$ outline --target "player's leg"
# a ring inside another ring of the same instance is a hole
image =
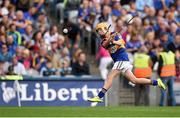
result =
[[[156,80],[152,80],[144,78],[136,78],[133,73],[132,73],[130,69],[129,69],[127,70],[126,70],[124,74],[126,78],[130,81],[135,84],[139,84],[148,85],[158,86],[163,89],[164,89],[165,91],[166,87],[160,79]]]
[[[88,99],[88,101],[95,102],[101,102],[102,101],[101,98],[103,98],[108,89],[112,86],[112,84],[113,80],[117,77],[116,76],[120,74],[120,71],[118,70],[112,69],[110,73],[109,73],[107,78],[102,89],[98,94],[99,95],[93,98]]]
[[[133,73],[132,73],[130,69],[128,69],[125,73],[125,77],[130,81],[135,84],[139,84],[150,85],[152,84],[152,81],[150,79],[142,78],[136,78]]]
[[[115,78],[121,73],[119,72],[121,71],[112,69],[109,74],[108,73],[107,79],[104,84],[103,88],[107,90],[112,86],[112,83]]]

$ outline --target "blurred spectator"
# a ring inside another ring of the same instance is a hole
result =
[[[143,40],[142,37],[144,33],[144,31],[142,27],[142,22],[140,17],[137,17],[133,19],[133,32],[136,32],[139,39],[141,42]]]
[[[120,2],[115,2],[112,9],[112,14],[118,17],[121,15],[121,7]]]
[[[66,46],[65,42],[66,44],[65,40],[65,37],[63,35],[59,35],[57,41],[57,48],[60,50],[64,48],[65,47],[69,48],[67,47],[69,46]]]
[[[61,63],[62,66],[60,70],[60,75],[62,76],[71,75],[72,71],[72,67],[71,69],[69,60],[65,59],[62,61],[62,65]]]
[[[24,66],[20,61],[19,63],[15,54],[12,58],[12,65],[9,65],[13,67],[13,72],[18,75],[26,75],[27,74],[26,70]]]
[[[2,45],[5,44],[6,44],[6,35],[0,34],[0,47],[2,48]],[[2,51],[2,49],[0,50]]]
[[[22,10],[24,12],[28,11],[28,10],[30,7],[30,1],[28,0],[15,0],[15,2],[14,3],[17,8],[17,10]]]
[[[68,49],[69,48],[64,47],[61,51],[61,60],[60,58],[61,64],[64,60],[68,61],[69,64],[70,62],[70,53]]]
[[[80,29],[84,28],[85,27],[85,29],[89,29],[87,28],[86,27],[87,27],[91,28],[88,23],[88,19],[90,14],[90,9],[91,11],[90,6],[90,1],[88,0],[83,0],[82,3],[83,1],[82,5],[83,6],[79,8],[78,15],[78,22],[80,25]],[[91,29],[88,30],[92,31],[91,30]]]
[[[45,66],[43,66],[40,72],[40,75],[43,76],[47,76],[56,75],[56,69],[53,68],[52,65],[51,61],[47,61]]]
[[[9,7],[9,16],[8,14],[10,20],[11,19],[15,19],[16,18],[15,14],[16,10],[14,5],[12,3]]]
[[[168,39],[168,33],[166,32],[161,32],[160,37],[161,43],[166,50],[168,45],[169,44]]]
[[[96,56],[96,60],[99,60],[100,61],[99,66],[99,68],[102,79],[106,80],[107,79],[108,71],[108,65],[109,67],[112,62],[113,64],[113,61],[111,57],[110,56],[109,52],[101,46]]]
[[[29,12],[24,12],[24,16],[25,20],[29,23],[27,24],[34,24],[35,23],[36,15],[35,14],[37,13],[37,9],[35,7],[31,7],[28,11]]]
[[[19,33],[16,29],[16,25],[12,23],[13,24],[10,24],[9,28],[10,26],[10,28],[8,32],[7,33],[8,35],[12,35],[14,40],[14,43],[20,45],[22,41],[22,38],[20,32]]]
[[[176,34],[176,32],[178,28],[179,27],[175,24],[177,23],[173,23],[173,22],[169,24],[169,30],[170,30],[168,34],[168,41],[169,43],[173,42],[174,38]]]
[[[127,30],[122,34],[122,38],[124,39],[126,43],[130,41],[132,32],[133,32],[133,28],[132,24],[130,24],[127,26]]]
[[[5,73],[4,66],[4,61],[2,60],[0,60],[0,75],[5,75],[6,71]]]
[[[114,31],[115,29],[112,19],[110,12],[111,14],[111,7],[107,5],[104,5],[102,9],[102,11],[100,15],[97,15],[93,25],[93,27],[94,29],[96,25],[100,22],[108,22],[106,23],[111,24],[110,31]]]
[[[8,50],[13,56],[15,54],[17,46],[19,45],[17,44],[16,44],[13,38],[13,36],[9,35],[11,36],[7,36],[7,40]]]
[[[150,7],[154,7],[153,0],[136,0],[136,10],[137,10],[141,12],[143,11],[146,6]]]
[[[30,70],[31,66],[31,60],[30,53],[28,49],[24,49],[22,52],[22,57],[20,61],[24,66],[27,71]]]
[[[130,9],[129,5],[124,5],[123,7],[122,5],[121,14],[120,18],[121,18],[123,22],[125,21],[128,14],[128,12]]]
[[[178,35],[175,35],[175,37],[174,41],[170,43],[167,47],[168,49],[174,53],[175,53],[175,57],[177,58],[175,58],[176,70],[176,75],[178,82],[180,79],[180,53],[179,55],[180,51],[180,34],[176,34]]]
[[[67,0],[67,1],[66,5],[67,3],[66,9],[69,11],[78,9],[80,4],[81,0],[75,0],[77,1],[71,0]],[[66,1],[65,0],[65,2],[66,2]]]
[[[168,10],[169,5],[175,2],[173,1],[175,0],[154,0],[154,6],[156,10],[162,9],[166,11],[167,10]]]
[[[99,14],[101,13],[101,7],[100,0],[93,0],[92,3],[92,8],[94,12],[94,13]]]
[[[136,9],[136,3],[133,1],[131,1],[130,4],[130,9],[129,14],[131,14],[133,16],[137,16],[138,14],[137,10]]]
[[[148,15],[150,8],[149,6],[145,5],[142,11],[140,10],[138,13],[141,18],[144,18]],[[136,7],[138,7],[137,5]],[[140,1],[141,0],[139,0],[139,1]]]
[[[126,48],[127,46],[127,51],[133,54],[138,51],[139,47],[140,48],[142,44],[143,43],[139,40],[138,35],[135,31],[132,35],[131,39],[128,43],[127,41],[127,45]]]
[[[9,12],[8,8],[10,5],[10,0],[3,0],[3,2],[1,6],[1,15],[5,16],[9,14]]]
[[[45,42],[49,47],[50,46],[50,42],[54,40],[58,39],[58,37],[57,26],[54,25],[50,27],[49,31],[48,31],[45,33],[43,39],[44,37]],[[49,49],[50,47],[47,48]]]
[[[4,25],[0,25],[0,34],[2,35],[6,35],[6,27]]]
[[[22,34],[26,33],[25,32],[25,30],[26,26],[30,23],[28,22],[24,19],[24,13],[23,12],[19,10],[19,11],[16,12],[16,18],[13,23],[16,25],[17,29],[17,31],[21,33]]]
[[[9,17],[5,15],[1,17],[3,18],[2,19],[0,23],[0,24],[5,27],[5,30],[4,31],[8,30],[7,29],[7,27],[8,29],[11,22],[11,20],[7,18]],[[1,30],[2,30],[2,29],[1,28]]]
[[[8,68],[8,70],[6,74],[7,75],[16,75],[18,74],[14,73],[14,70],[13,65],[10,65]]]
[[[51,57],[52,65],[53,68],[58,69],[61,67],[61,61],[60,63],[61,56],[60,52],[58,48],[58,40],[56,39],[54,40],[52,40],[51,43],[51,50],[48,51],[48,53]]]
[[[40,47],[40,43],[42,39],[43,41],[43,37],[41,32],[39,31],[35,32],[33,35],[33,39],[32,46],[31,47],[33,51],[38,52]]]
[[[145,33],[144,45],[146,46],[149,51],[153,48],[153,45],[155,36],[155,32],[153,31],[149,31]]]
[[[134,56],[134,72],[135,76],[141,79],[142,78],[147,78],[151,79],[152,71],[151,66],[152,68],[152,63],[149,55],[147,55],[148,51],[146,47],[145,46],[141,46],[137,53]],[[141,99],[143,99],[143,105],[149,105],[149,86],[143,85],[135,85],[135,105],[141,105]]]
[[[34,54],[32,61],[32,64],[33,68],[34,68],[38,71],[40,72],[43,67],[46,67],[47,60],[51,60],[47,58],[47,50],[44,48],[40,48],[39,52]]]
[[[45,26],[44,25],[40,25],[38,28],[41,33],[44,34],[45,34],[46,30],[47,30]]]
[[[35,28],[39,29],[41,27],[45,27],[45,29],[49,29],[50,27],[50,23],[49,25],[48,17],[44,14],[46,13],[42,13],[40,14],[39,14],[36,21],[34,25],[35,25]],[[55,27],[56,27],[56,26],[55,25]]]
[[[33,6],[38,10],[36,11],[43,12],[44,12],[44,4],[45,0],[33,0]]]
[[[165,14],[164,10],[161,10],[161,9],[157,11],[157,17],[164,17],[165,15]]]
[[[58,0],[57,3],[56,7],[57,11],[57,15],[56,13],[57,17],[58,19],[59,17],[61,25],[63,22],[64,24],[64,13],[66,5],[68,1],[66,0]]]
[[[155,22],[158,22],[154,25],[154,29],[157,37],[160,37],[162,33],[162,32],[166,32],[168,25],[164,18],[162,17],[157,17],[157,21]]]
[[[178,35],[175,35],[174,41],[168,44],[167,48],[173,52],[174,53],[179,50],[180,50],[180,34],[176,34]]]
[[[40,39],[42,40],[39,40],[39,45],[42,49],[43,48],[47,50],[51,50],[49,45],[46,44],[44,39]]]
[[[124,25],[122,20],[123,19],[119,18],[116,20],[116,24],[115,31],[117,32],[121,32],[123,29],[123,25]],[[123,31],[123,33],[124,33],[124,32]]]
[[[79,29],[78,25],[74,24],[68,20],[69,21],[67,21],[64,23],[64,27],[68,29],[68,33],[65,37],[65,41],[68,48],[75,49],[79,48],[80,42],[80,37],[81,39],[80,34],[80,27]]]
[[[22,60],[22,57],[23,47],[18,46],[16,49],[16,53],[15,53],[18,60],[18,61]]]
[[[163,83],[167,85],[168,89],[168,96],[167,101],[168,99],[168,105],[173,106],[177,105],[176,104],[174,90],[173,88],[175,76],[176,75],[175,60],[175,54],[173,52],[169,51],[167,51],[167,49],[160,45],[159,48],[161,52],[158,54],[160,55],[159,58],[158,63],[159,61],[158,73]],[[166,105],[165,103],[166,91],[161,90],[161,93],[160,104],[158,105],[162,106]]]
[[[3,60],[0,60],[0,75],[5,75],[8,71],[8,69],[9,63]]]
[[[71,60],[71,66],[76,62],[78,61],[78,56],[82,51],[82,49],[78,48],[78,50],[77,48],[73,54],[73,56]]]
[[[151,25],[154,25],[156,22],[156,18],[155,14],[156,12],[154,8],[153,7],[149,7],[147,13],[146,17],[143,17],[149,20]]]
[[[111,0],[102,0],[101,2],[103,3],[100,3],[104,6],[105,5],[111,5],[112,4]]]
[[[81,44],[85,47],[85,46],[89,48],[91,48],[91,34],[93,22],[95,18],[95,15],[93,19],[92,18],[92,12],[94,14],[91,7],[90,6],[90,1],[88,0],[83,0],[82,7],[79,8],[78,13],[78,21],[79,27],[81,31],[82,37],[82,42],[85,44]],[[92,21],[90,20],[92,19]]]
[[[34,33],[33,30],[32,25],[28,25],[25,30],[25,34],[22,35],[23,43],[25,46],[30,47],[32,45],[33,33]]]
[[[2,44],[0,56],[0,60],[6,61],[10,62],[12,58],[12,55],[8,50],[7,44]]]
[[[160,51],[157,50],[159,50],[159,46],[161,43],[159,39],[157,38],[155,38],[153,42],[152,47],[149,51],[148,55],[150,56],[153,63],[154,65],[158,60],[158,56]],[[147,45],[147,47],[148,47],[148,46]]]
[[[89,75],[90,73],[89,66],[86,62],[86,54],[84,52],[80,52],[78,56],[78,60],[74,63],[72,65],[72,74],[75,75]]]

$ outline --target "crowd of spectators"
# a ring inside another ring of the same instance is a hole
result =
[[[154,63],[157,62],[157,58],[158,52],[157,47],[161,44],[167,49],[172,50],[176,55],[177,76],[180,77],[180,56],[179,52],[180,48],[180,0],[105,0],[56,0],[46,1],[48,6],[59,22],[60,26],[60,29],[67,28],[69,33],[59,33],[58,24],[53,24],[47,15],[48,14],[46,5],[44,0],[32,0],[30,4],[28,0],[1,0],[0,15],[0,65],[7,65],[5,66],[1,66],[1,74],[5,74],[12,70],[15,74],[34,75],[59,75],[63,76],[69,74],[77,75],[90,74],[90,69],[89,65],[86,61],[86,55],[81,48],[86,49],[92,54],[96,54],[100,48],[100,43],[94,31],[96,24],[103,21],[107,22],[112,25],[110,29],[113,33],[115,31],[121,34],[126,43],[127,50],[131,58],[143,44],[145,45],[149,51],[148,53]],[[132,16],[136,16],[131,24],[126,24],[127,22]]]
[[[48,15],[49,13],[47,9],[48,5],[48,1],[40,0],[1,0],[0,7],[0,68],[0,75],[17,75],[43,76],[56,75],[61,76],[74,74],[72,75],[79,75],[90,74],[89,70],[89,66],[86,62],[86,54],[80,49],[78,45],[70,45],[76,43],[68,41],[69,37],[65,34],[59,33],[58,24],[56,24],[50,19]]]

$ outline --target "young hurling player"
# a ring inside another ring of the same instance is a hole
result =
[[[136,78],[132,72],[131,73],[132,66],[129,61],[129,60],[125,47],[125,43],[121,36],[115,32],[110,32],[109,29],[110,26],[105,22],[102,22],[96,25],[96,31],[100,37],[102,41],[101,44],[104,48],[108,50],[114,62],[112,69],[108,75],[106,80],[102,89],[98,94],[99,95],[92,98],[89,98],[88,101],[93,102],[102,102],[102,99],[107,91],[112,85],[112,82],[114,78],[120,74],[122,74],[130,81],[135,84],[140,84],[157,86],[160,88],[165,90],[166,88],[166,87],[162,82],[160,79],[154,80],[152,80],[144,78]]]

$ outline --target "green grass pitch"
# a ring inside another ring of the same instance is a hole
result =
[[[20,107],[0,107],[0,117],[12,117],[10,116],[19,117],[180,117],[180,107],[133,107],[122,106],[118,107]]]

